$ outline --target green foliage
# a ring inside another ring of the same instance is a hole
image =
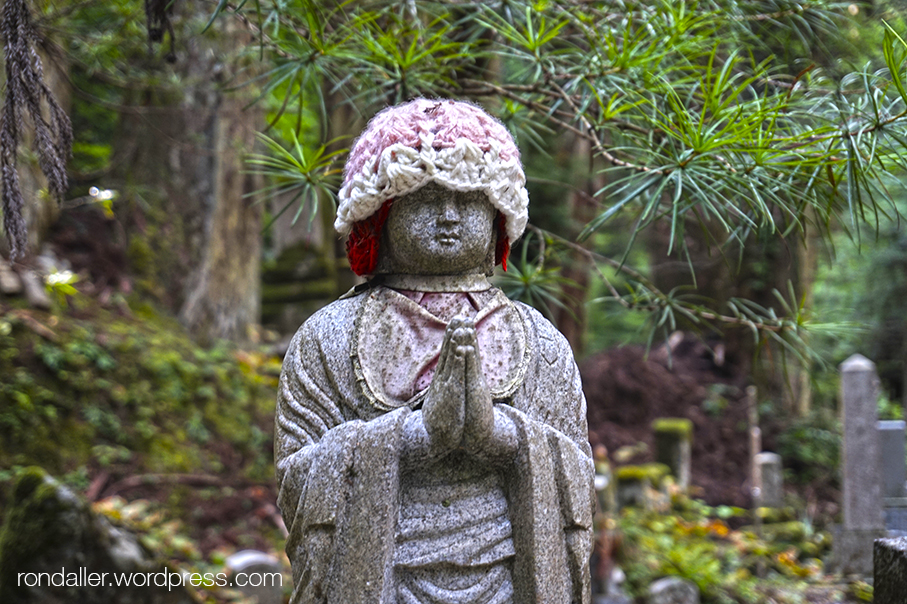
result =
[[[75,296],[79,295],[78,290],[73,285],[79,281],[79,276],[68,270],[64,270],[51,273],[44,278],[46,291],[56,299],[59,306],[65,309],[68,305],[67,299],[71,296]]]
[[[195,544],[181,533],[179,521],[168,520],[162,510],[149,501],[140,499],[130,502],[118,497],[113,497],[94,504],[93,510],[104,515],[116,523],[125,525],[132,531],[141,535],[142,544],[151,550],[171,560],[175,559],[190,562],[197,562],[203,559]]]
[[[835,470],[840,464],[841,436],[842,430],[837,416],[831,410],[819,409],[808,416],[791,420],[778,436],[778,453],[782,456],[787,474],[799,483],[809,483],[816,480],[826,480],[835,484],[839,480]]]
[[[153,311],[145,310],[138,319],[119,317],[100,310],[101,318],[78,320],[64,316],[57,319],[53,340],[39,335],[32,329],[37,319],[23,311],[1,315],[5,334],[0,336],[0,373],[7,377],[0,386],[0,465],[38,463],[58,473],[92,462],[102,466],[132,464],[150,471],[218,471],[223,465],[219,455],[224,446],[245,456],[243,470],[250,479],[270,476],[269,432],[279,366],[277,361],[257,353],[240,353],[223,344],[205,350],[192,343],[175,322],[158,317]]]
[[[128,89],[131,83],[144,79],[174,82],[165,70],[160,69],[161,62],[149,56],[145,14],[142,4],[127,0],[90,0],[86,1],[62,3],[50,2],[43,3],[44,11],[38,22],[39,26],[52,32],[59,37],[69,59],[81,74],[98,76],[109,84],[116,84],[122,89]]]
[[[836,409],[838,397],[838,365],[854,353],[859,353],[874,361],[881,380],[881,398],[886,402],[880,409],[880,417],[896,419],[905,398],[905,360],[907,356],[907,324],[904,320],[903,302],[907,294],[907,238],[897,224],[883,224],[871,241],[858,250],[851,246],[846,233],[836,235],[820,264],[814,296],[814,313],[835,317],[839,325],[850,326],[859,325],[859,328],[839,329],[833,334],[820,334],[814,341],[815,348],[823,350],[828,364],[813,373],[816,406],[826,409]],[[903,196],[896,201],[903,214],[907,201]],[[874,225],[866,224],[866,230],[874,230]]]
[[[333,166],[340,151],[327,151],[327,144],[307,153],[294,131],[291,131],[292,151],[288,151],[277,141],[262,134],[258,135],[271,154],[254,154],[249,156],[248,163],[256,167],[254,171],[269,178],[271,184],[254,193],[258,195],[266,193],[289,198],[273,217],[267,227],[286,211],[298,203],[298,207],[293,219],[294,225],[305,207],[309,206],[308,224],[310,228],[319,211],[324,212],[320,204],[327,200],[331,201],[331,212],[335,209],[332,187],[335,185],[340,169]]]
[[[850,593],[860,601],[867,602],[873,602],[874,597],[874,586],[862,580],[857,580],[850,584]]]
[[[116,495],[92,504],[92,511],[103,516],[115,525],[124,527],[139,538],[140,543],[171,568],[177,568],[184,572],[215,575],[225,572],[225,556],[230,553],[214,549],[206,555],[190,535],[184,522],[173,518],[169,510],[160,504],[143,499],[128,501]],[[244,604],[249,601],[241,592],[213,584],[209,581],[196,587],[188,586],[202,602],[225,604]],[[287,567],[285,575],[290,573]]]
[[[899,402],[890,400],[884,393],[881,393],[878,399],[877,406],[878,420],[900,420],[904,419],[904,408]]]
[[[636,276],[626,261],[640,233],[662,223],[670,230],[666,251],[695,270],[688,245],[691,237],[731,251],[769,239],[814,232],[826,239],[840,224],[861,238],[863,218],[881,220],[898,214],[891,203],[907,147],[907,112],[900,88],[907,55],[901,20],[893,20],[888,35],[850,14],[848,4],[826,1],[799,4],[782,1],[744,3],[721,0],[597,3],[575,2],[439,3],[323,3],[310,0],[296,5],[264,0],[255,3],[219,4],[216,14],[237,13],[258,27],[257,51],[274,56],[274,67],[261,77],[263,98],[284,97],[279,111],[318,107],[327,121],[326,95],[345,98],[361,114],[413,97],[441,95],[481,100],[534,149],[549,151],[552,133],[569,135],[587,144],[589,165],[603,174],[604,184],[594,195],[595,212],[587,218],[581,237],[589,238],[619,220],[632,236],[614,266],[632,277],[628,292],[606,287],[605,297],[653,316],[647,327],[651,334],[691,323],[706,328],[725,324],[751,327],[760,345],[768,342],[803,357],[806,331],[818,327],[803,305],[803,293],[782,292],[768,305],[737,299],[726,309],[681,290],[664,292]],[[528,287],[515,282],[545,281],[556,289],[532,286],[535,301],[550,307],[559,287],[543,274],[515,261],[519,276],[511,279],[514,293],[528,299]],[[880,43],[872,64],[864,64],[856,45],[841,41],[841,32],[852,30]],[[549,164],[529,173],[530,179],[547,180]],[[852,58],[860,68],[840,74]],[[299,177],[311,181],[312,170],[304,169]],[[773,57],[783,47],[785,58]]]
[[[539,243],[535,245],[532,231],[522,239],[519,259],[511,257],[506,272],[499,272],[494,281],[510,299],[522,301],[538,309],[551,319],[554,307],[566,310],[568,308],[561,299],[564,287],[573,283],[561,275],[560,268],[551,262],[558,253],[555,240],[545,234],[541,234]],[[529,260],[529,254],[532,248],[538,249],[534,260]]]
[[[804,579],[816,579],[821,575],[822,565],[818,558],[827,551],[830,541],[826,534],[813,532],[809,526],[798,522],[789,522],[784,525],[796,525],[797,530],[777,531],[770,538],[761,538],[750,526],[733,531],[725,521],[733,517],[746,517],[743,509],[720,506],[715,508],[676,494],[670,510],[645,510],[630,507],[622,509],[618,522],[624,545],[619,560],[626,573],[631,595],[641,596],[654,580],[667,575],[679,576],[696,584],[701,590],[703,604],[760,603],[770,594],[776,602],[790,604],[796,603],[805,586]]]

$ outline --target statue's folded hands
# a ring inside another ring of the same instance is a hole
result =
[[[473,320],[463,317],[454,317],[446,330],[435,374],[420,410],[412,414],[405,424],[407,463],[419,463],[423,458],[438,459],[456,451],[462,451],[483,461],[509,461],[515,456],[518,438],[513,423],[503,412],[496,411],[481,368],[478,343]]]

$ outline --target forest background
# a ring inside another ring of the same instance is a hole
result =
[[[795,479],[836,481],[836,364],[855,351],[876,360],[883,382],[882,417],[902,418],[907,385],[907,241],[900,220],[906,202],[902,182],[907,133],[906,30],[900,3],[767,2],[364,2],[147,0],[75,1],[7,0],[2,19],[7,79],[0,147],[3,169],[4,254],[15,258],[17,270],[38,270],[52,299],[48,311],[36,311],[19,298],[0,298],[0,371],[0,456],[6,481],[35,462],[79,486],[93,499],[117,493],[130,475],[187,476],[237,470],[254,485],[270,480],[270,416],[281,341],[311,312],[356,283],[329,224],[346,150],[375,110],[417,96],[466,98],[479,102],[511,128],[523,152],[531,201],[531,228],[496,281],[509,295],[540,307],[567,336],[580,359],[623,343],[665,347],[680,329],[697,333],[726,370],[757,386],[759,412],[788,426],[776,436]],[[197,524],[215,527],[195,537],[205,555],[221,546],[216,517]],[[163,497],[176,507],[199,503],[178,487]]]

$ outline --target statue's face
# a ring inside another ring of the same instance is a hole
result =
[[[450,275],[486,272],[494,262],[493,224],[496,213],[485,193],[480,191],[466,192],[455,191],[433,182],[394,201],[385,224],[381,248],[380,271],[407,274]]]

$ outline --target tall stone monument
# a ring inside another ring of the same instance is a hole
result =
[[[873,539],[885,537],[879,440],[877,425],[878,380],[874,363],[862,355],[854,354],[840,365],[841,385],[841,411],[844,434],[842,456],[843,478],[843,523],[835,537],[833,552],[833,562],[836,569],[841,571],[868,574],[872,572]]]
[[[421,99],[378,113],[355,144],[346,167],[335,228],[348,237],[347,249],[353,271],[370,279],[314,315],[298,331],[285,358],[278,396],[275,448],[280,507],[289,531],[287,551],[293,567],[294,587],[291,603],[589,603],[593,497],[593,471],[580,378],[568,343],[536,310],[510,300],[486,281],[496,263],[506,264],[509,247],[525,230],[528,200],[518,151],[507,129],[475,105]]]

